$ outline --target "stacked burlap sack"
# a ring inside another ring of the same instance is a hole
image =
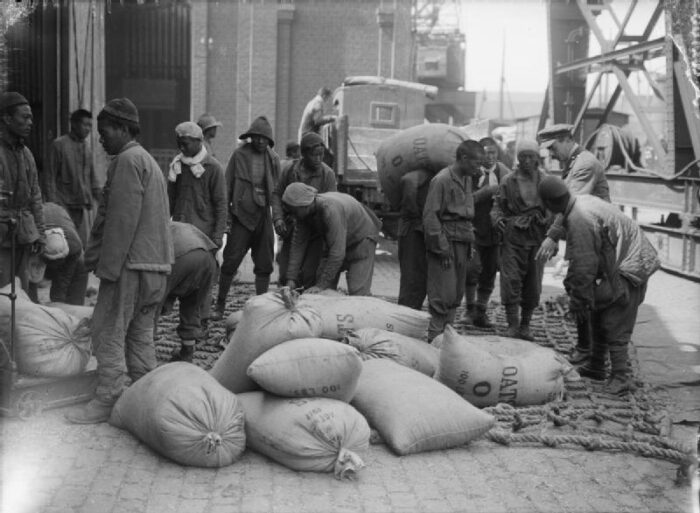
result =
[[[164,365],[132,385],[117,402],[110,422],[128,429],[157,452],[186,465],[219,466],[235,462],[246,447],[292,469],[334,473],[337,478],[355,477],[364,465],[363,458],[369,447],[371,425],[394,453],[402,455],[461,446],[485,434],[495,425],[495,418],[478,407],[499,402],[538,404],[561,396],[566,366],[536,344],[514,347],[512,339],[463,337],[450,328],[436,345],[425,343],[429,315],[373,297],[330,295],[298,295],[286,288],[249,299],[239,314],[227,347],[208,373],[190,364],[174,363]],[[487,388],[500,393],[482,394]],[[489,353],[490,346],[502,348]]]
[[[34,377],[65,377],[77,375],[84,371],[89,361],[92,350],[90,321],[92,317],[92,308],[58,303],[43,305],[33,303],[17,282],[15,290],[16,298],[15,303],[14,352],[19,373]],[[4,347],[0,349],[9,351],[11,336],[11,302],[7,294],[11,293],[11,284],[0,290],[0,341]]]

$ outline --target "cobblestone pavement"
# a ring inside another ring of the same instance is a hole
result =
[[[698,495],[697,488],[675,485],[678,464],[624,453],[532,446],[505,446],[483,439],[457,449],[397,457],[383,445],[372,445],[364,458],[366,465],[355,482],[338,481],[328,474],[294,472],[248,450],[235,464],[217,470],[183,467],[157,455],[126,432],[108,425],[78,426],[68,424],[62,416],[73,407],[65,407],[24,420],[12,418],[2,419],[2,474],[0,509],[3,513],[65,512],[126,513],[157,512],[207,513],[402,512],[692,512]],[[373,293],[395,297],[398,286],[397,264],[389,254],[378,256]],[[562,291],[549,268],[544,291],[554,294]],[[239,278],[243,282],[250,279],[250,265],[246,262]],[[673,277],[676,291],[683,291],[683,280]],[[386,243],[379,248],[392,252],[392,243]]]

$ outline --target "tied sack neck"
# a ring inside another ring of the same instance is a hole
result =
[[[203,145],[202,148],[194,157],[187,157],[180,153],[174,158],[169,167],[169,172],[168,177],[169,181],[174,182],[176,181],[178,176],[182,171],[182,164],[188,165],[195,178],[199,178],[204,174],[205,170],[201,163],[207,155],[207,150]]]

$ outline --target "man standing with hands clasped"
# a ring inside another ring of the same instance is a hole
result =
[[[427,253],[428,267],[428,281],[427,292],[431,317],[428,332],[429,341],[444,330],[445,326],[454,322],[456,310],[463,297],[466,278],[466,265],[473,249],[474,237],[472,222],[474,215],[474,206],[472,176],[478,174],[484,157],[484,150],[478,142],[469,140],[461,143],[457,149],[455,163],[441,171],[431,180],[423,213],[423,222]]]

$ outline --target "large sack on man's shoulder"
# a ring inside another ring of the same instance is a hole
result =
[[[229,343],[210,371],[213,376],[225,387],[235,393],[255,390],[259,387],[247,375],[248,366],[259,356],[276,345],[289,340],[321,336],[322,320],[319,314],[312,308],[298,301],[295,293],[286,287],[277,291],[255,296],[246,302],[240,321],[230,338]]]
[[[362,362],[358,352],[355,348],[333,340],[317,338],[306,338],[284,342],[268,350],[253,361],[246,373],[265,390],[274,394],[285,397],[326,397],[349,402],[354,395],[362,366]]]
[[[262,392],[251,392],[238,395],[247,418],[245,426],[248,446],[254,450],[291,469],[304,471],[333,472],[337,478],[353,478],[364,465],[361,456],[368,450],[370,430],[366,420],[360,413],[347,403],[327,398],[281,398]]]
[[[455,126],[439,123],[432,123],[414,126],[403,130],[383,140],[378,147],[376,153],[378,175],[383,193],[394,208],[399,209],[401,198],[400,179],[406,173],[418,169],[422,169],[434,174],[454,162],[457,147],[464,141],[469,139],[468,134],[462,129]]]
[[[426,342],[397,333],[375,328],[362,328],[348,333],[345,339],[350,345],[358,349],[363,360],[374,358],[389,358],[400,364],[414,369],[422,373],[432,377],[437,369],[439,358],[439,350]]]
[[[58,309],[23,301],[16,304],[15,339],[15,348],[19,372],[33,376],[54,377],[63,377],[77,375],[84,371],[91,354],[91,332],[89,319],[80,319]]]
[[[127,430],[158,453],[184,465],[203,467],[220,467],[228,465],[237,460],[245,449],[244,415],[237,397],[223,387],[205,371],[194,365],[182,362],[164,364],[142,377],[124,391],[112,410],[110,424]]]
[[[376,429],[392,450],[400,455],[450,448],[462,445],[481,436],[492,428],[495,423],[494,417],[473,406],[444,385],[425,375],[387,359],[372,359],[363,362],[363,369],[355,396],[352,403],[368,420],[371,426]]]
[[[300,304],[314,309],[321,315],[323,328],[320,337],[341,340],[349,330],[356,330],[362,328],[378,328],[419,339],[425,338],[430,318],[428,313],[392,303],[376,297],[368,296],[357,296],[314,294],[303,294],[300,299]]]
[[[480,407],[491,406],[502,402],[516,406],[535,405],[562,399],[565,390],[564,375],[571,370],[571,366],[563,357],[552,350],[527,341],[496,336],[465,337],[459,334],[449,325],[443,334],[440,352],[440,363],[436,378],[473,404]]]

